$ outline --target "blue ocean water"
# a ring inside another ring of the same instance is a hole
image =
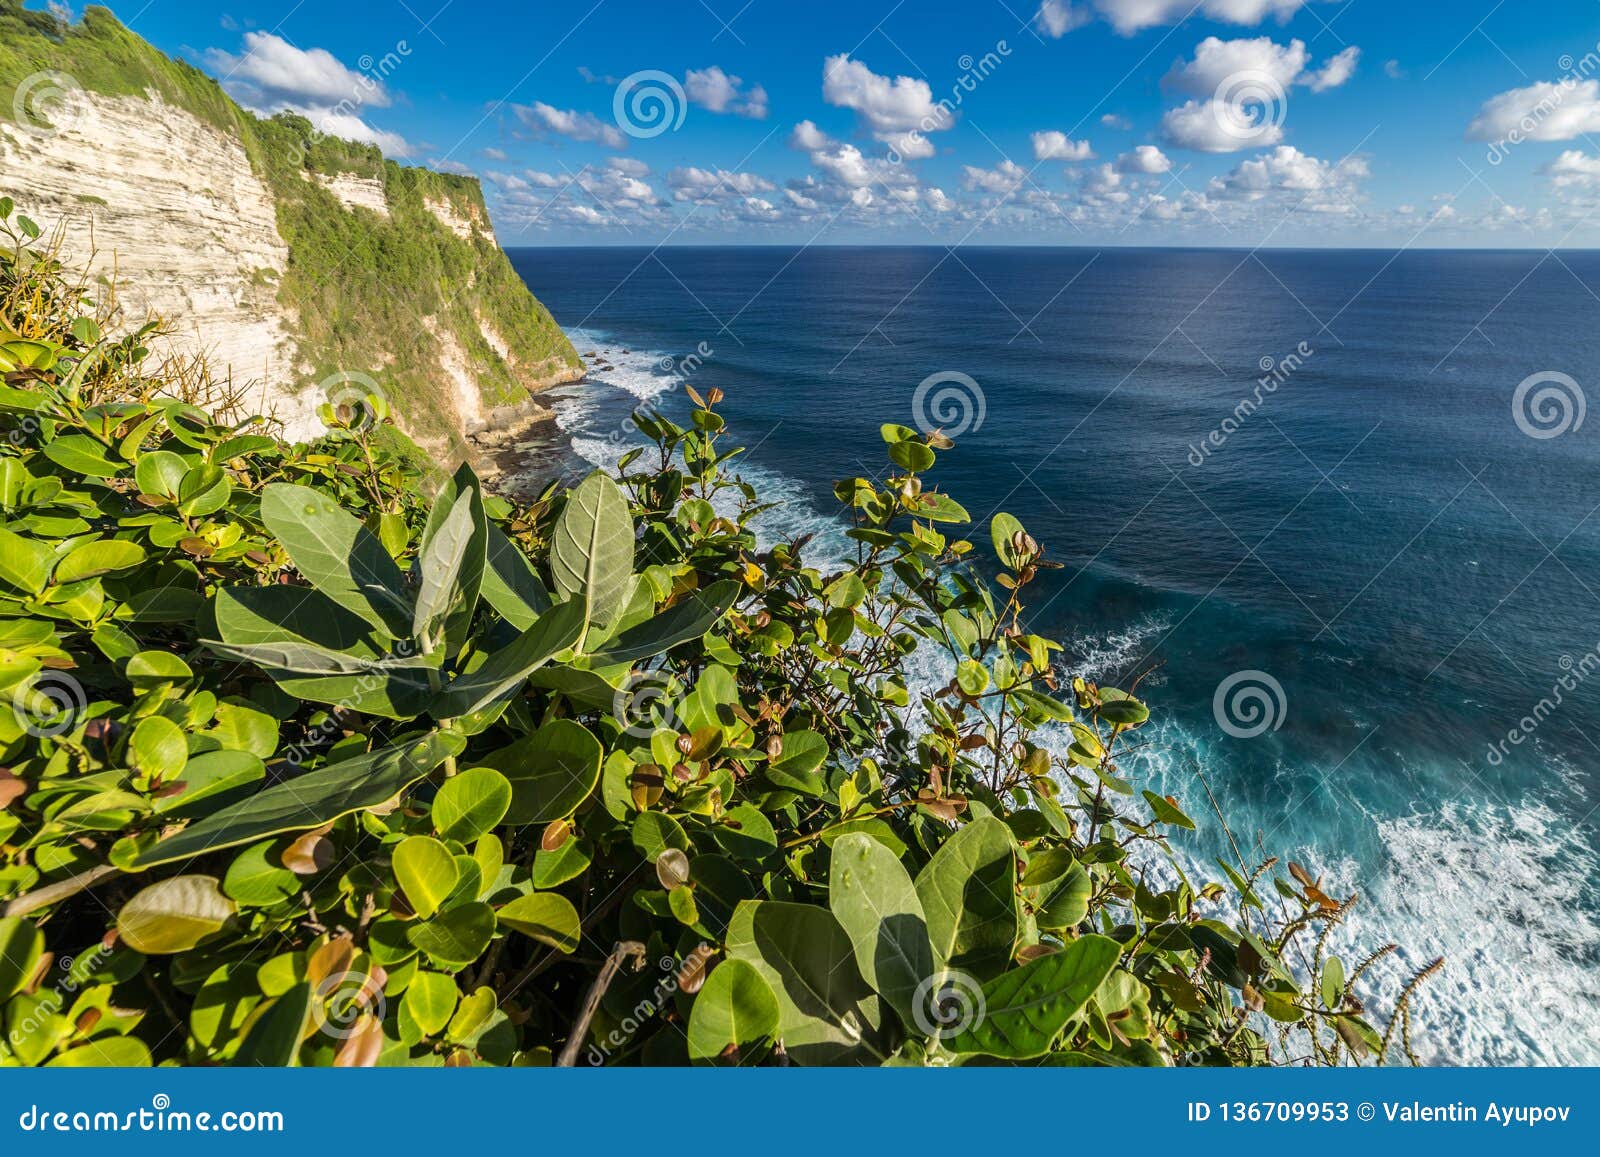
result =
[[[1112,684],[1139,676],[1158,721],[1129,771],[1203,815],[1206,778],[1242,846],[1298,860],[1364,900],[1338,939],[1352,958],[1390,939],[1402,946],[1381,973],[1379,996],[1392,995],[1407,971],[1442,953],[1448,965],[1418,1004],[1421,1052],[1438,1063],[1600,1063],[1600,782],[1600,417],[1582,421],[1600,358],[1600,255],[1583,252],[814,248],[512,249],[513,263],[597,367],[558,403],[575,459],[604,462],[629,440],[624,418],[639,401],[681,407],[680,373],[727,393],[723,408],[755,474],[789,498],[769,534],[830,528],[833,479],[885,469],[878,424],[938,425],[958,437],[934,477],[982,521],[1001,508],[1017,516],[1063,567],[1040,582],[1031,608],[1037,630],[1069,641],[1067,668]],[[1213,818],[1178,844],[1195,866],[1229,846]]]

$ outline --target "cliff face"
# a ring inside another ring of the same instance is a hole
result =
[[[110,280],[129,323],[160,315],[169,332],[152,347],[156,358],[205,358],[214,376],[228,375],[256,412],[272,414],[297,438],[318,433],[317,406],[374,388],[385,396],[398,425],[436,456],[460,457],[472,435],[526,419],[538,390],[582,375],[581,362],[546,310],[527,292],[494,239],[477,181],[388,162],[372,147],[324,138],[298,116],[263,120],[243,111],[198,71],[161,55],[97,8],[76,25],[61,26],[0,0],[0,190],[45,228],[66,227],[68,260]]]

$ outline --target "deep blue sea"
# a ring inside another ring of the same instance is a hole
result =
[[[674,411],[685,357],[697,388],[719,387],[748,472],[789,499],[765,529],[772,536],[833,528],[832,480],[885,469],[879,423],[938,425],[958,437],[933,476],[978,518],[1011,511],[1065,568],[1047,574],[1032,599],[1034,628],[1068,641],[1065,667],[1108,684],[1138,675],[1157,718],[1130,774],[1185,801],[1202,830],[1176,843],[1200,870],[1227,845],[1197,776],[1203,772],[1248,854],[1293,857],[1364,901],[1338,938],[1350,960],[1390,939],[1402,946],[1379,986],[1391,995],[1404,972],[1442,953],[1449,962],[1418,1003],[1420,1050],[1437,1063],[1600,1063],[1600,529],[1600,415],[1583,422],[1584,391],[1600,390],[1600,253],[969,248],[676,248],[511,250],[513,263],[578,345],[604,364],[557,405],[573,462],[614,461],[627,414],[644,399]]]

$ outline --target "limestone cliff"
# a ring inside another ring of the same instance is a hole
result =
[[[153,349],[162,358],[206,357],[213,374],[227,374],[260,412],[274,414],[292,437],[315,434],[319,404],[374,387],[386,397],[398,424],[433,453],[457,456],[476,433],[527,418],[537,390],[581,376],[581,362],[549,314],[526,289],[495,242],[476,180],[395,164],[370,147],[323,137],[301,118],[284,115],[265,121],[239,108],[208,77],[157,52],[98,8],[71,26],[0,0],[0,189],[46,229],[66,226],[67,258],[107,279],[130,323],[159,314],[168,332]]]

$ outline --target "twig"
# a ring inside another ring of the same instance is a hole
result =
[[[587,1037],[590,1024],[602,998],[625,959],[634,959],[637,967],[642,966],[645,954],[645,946],[637,941],[619,941],[606,961],[586,995],[579,1015],[557,1061],[557,1067],[575,1067],[577,1055]]]

